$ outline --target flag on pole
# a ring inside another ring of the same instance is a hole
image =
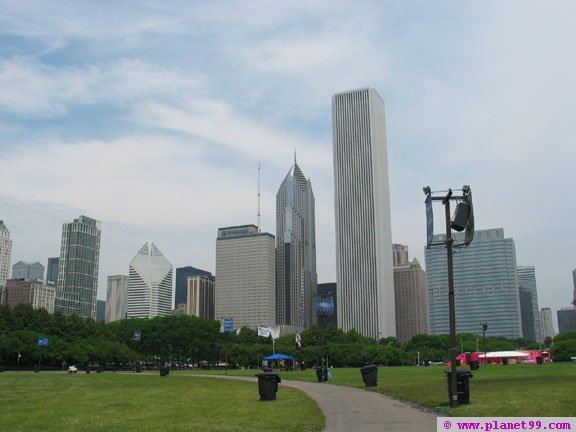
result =
[[[301,335],[297,333],[295,335],[295,340],[297,350],[302,348],[301,341]]]
[[[266,338],[270,336],[271,332],[271,331],[269,328],[265,327],[258,327],[258,336],[264,337]]]

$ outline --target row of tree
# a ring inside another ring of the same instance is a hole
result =
[[[106,323],[34,309],[26,304],[14,307],[0,306],[0,366],[33,366],[39,363],[56,367],[68,364],[95,363],[113,365],[125,365],[143,362],[154,364],[172,363],[181,365],[208,366],[230,364],[245,367],[258,367],[263,357],[272,354],[273,350],[294,356],[297,361],[310,365],[319,364],[325,358],[329,364],[338,367],[363,365],[366,361],[384,365],[412,365],[419,361],[446,361],[449,356],[449,337],[445,335],[417,335],[404,344],[391,336],[378,341],[364,336],[353,330],[346,333],[332,325],[323,330],[314,326],[301,334],[301,349],[296,346],[294,335],[281,336],[273,342],[271,338],[259,338],[255,330],[243,327],[239,333],[221,334],[219,322],[185,315],[139,319],[130,319]],[[576,356],[576,332],[569,332],[546,342],[551,345],[554,361],[567,361]],[[512,340],[496,337],[486,337],[486,351],[494,351],[542,348],[540,344],[523,339]],[[461,352],[484,351],[484,341],[481,336],[461,333],[458,337],[458,347]],[[48,338],[48,344],[44,346],[38,344],[39,338]]]

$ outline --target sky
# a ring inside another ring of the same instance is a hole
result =
[[[176,268],[189,265],[214,272],[217,228],[258,222],[258,163],[261,167],[261,229],[275,234],[275,196],[296,155],[299,166],[311,180],[316,199],[317,266],[319,282],[335,282],[335,236],[331,115],[331,96],[338,92],[365,87],[375,88],[385,101],[393,241],[409,246],[411,255],[423,263],[426,229],[423,185],[439,191],[469,185],[473,191],[476,229],[504,227],[505,236],[514,238],[518,265],[535,265],[540,306],[555,309],[570,306],[576,245],[576,205],[570,185],[575,185],[576,137],[576,47],[576,2],[520,0],[502,1],[234,1],[36,1],[0,0],[0,214],[13,238],[12,264],[20,260],[47,263],[47,258],[59,255],[62,225],[84,214],[102,221],[98,299],[106,299],[106,276],[128,273],[128,264],[147,240],[153,241]],[[442,210],[439,206],[436,230],[441,233]]]

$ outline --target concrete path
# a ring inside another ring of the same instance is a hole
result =
[[[278,397],[281,397],[281,387],[286,386],[301,390],[317,402],[326,419],[326,426],[325,431],[330,432],[360,431],[397,432],[424,432],[436,430],[436,414],[420,409],[372,391],[323,383],[293,381],[283,380],[280,385]],[[255,382],[256,378],[246,377],[202,375],[204,377],[213,377],[251,381]]]

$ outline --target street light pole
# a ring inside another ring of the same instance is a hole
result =
[[[487,364],[487,360],[486,355],[487,354],[486,347],[486,331],[488,327],[487,322],[483,322],[482,324],[483,334],[483,341],[484,359],[484,363]]]

